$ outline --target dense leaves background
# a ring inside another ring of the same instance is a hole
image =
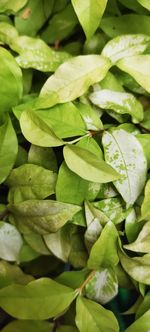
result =
[[[2,0],[0,4],[0,308],[0,327],[2,332],[23,332],[28,330],[32,332],[92,332],[146,332],[150,331],[150,183],[149,175],[150,159],[150,9],[149,0],[56,0]]]

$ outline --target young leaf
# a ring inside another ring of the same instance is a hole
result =
[[[150,217],[150,197],[149,199],[150,195],[149,197],[150,193],[150,180],[148,180],[145,187],[145,194],[143,202],[141,208],[141,218],[144,219],[148,220]]]
[[[29,110],[31,111],[25,111],[21,114],[20,123],[21,129],[23,134],[27,140],[33,144],[43,147],[47,147],[60,146],[64,144],[62,140],[58,138],[50,128],[43,120],[39,118],[36,112]]]
[[[148,221],[143,227],[136,240],[132,243],[125,245],[124,244],[124,248],[135,252],[148,253],[150,253],[150,221]]]
[[[131,115],[132,119],[133,122],[136,123],[141,122],[143,119],[143,109],[142,105],[132,94],[123,92],[118,92],[105,89],[92,93],[89,97],[93,104],[97,105],[103,109],[109,110],[109,109],[114,111],[119,114],[127,114]]]
[[[93,246],[90,253],[88,261],[88,268],[97,270],[101,267],[108,267],[112,266],[117,265],[119,260],[118,258],[117,249],[117,245],[118,233],[115,226],[114,225],[110,220],[105,226],[100,235],[98,239]]]
[[[125,330],[125,332],[149,332],[150,324],[150,310],[148,310],[145,314],[138,319]]]
[[[2,329],[1,332],[14,332],[12,331],[19,332],[24,332],[28,331],[33,332],[53,332],[53,324],[46,321],[39,321],[33,320],[35,321],[21,320],[16,320],[11,322]]]
[[[73,146],[66,145],[63,150],[65,162],[70,169],[84,179],[90,181],[101,183],[106,183],[114,180],[120,177],[116,171],[102,160],[101,158],[95,157],[97,156],[93,153],[77,146]]]
[[[100,23],[101,17],[102,17],[105,10],[107,4],[107,0],[97,0],[93,2],[92,0],[71,0],[73,6],[81,25],[82,25],[84,31],[87,38],[87,39],[91,38],[93,34],[94,34]]]
[[[29,200],[18,204],[10,204],[8,208],[12,215],[15,222],[20,228],[24,224],[31,230],[40,234],[45,234],[51,232],[55,232],[59,229],[69,220],[71,220],[74,214],[81,210],[80,206],[63,203],[57,201],[49,200]]]
[[[102,52],[103,57],[107,57],[113,62],[111,63],[115,63],[119,60],[126,57],[130,56],[144,53],[147,47],[150,42],[150,37],[146,35],[138,34],[132,34],[134,35],[129,35],[119,36],[109,41],[105,46]]]
[[[16,283],[24,285],[27,284],[35,278],[33,276],[24,273],[19,266],[15,265],[14,265],[11,263],[6,262],[1,260],[0,263],[0,288],[3,288],[9,285]]]
[[[16,156],[17,158],[18,146],[16,134],[11,122],[10,117],[9,119],[8,115],[3,125],[1,126],[0,127],[0,143],[1,141],[0,148],[0,183],[1,183],[6,179],[10,172],[15,162]],[[11,141],[11,145],[10,143]]]
[[[0,222],[0,258],[3,259],[10,261],[17,261],[18,259],[19,253],[23,243],[22,238],[20,234],[16,228],[12,225],[8,223],[1,221]]]
[[[100,269],[99,269],[85,286],[85,295],[90,299],[94,301],[98,302],[102,304],[105,304],[110,301],[117,295],[118,291],[118,281],[115,273],[112,268],[102,268]]]
[[[30,199],[43,199],[55,193],[55,186],[57,177],[56,173],[53,173],[52,171],[44,169],[43,167],[31,164],[25,164],[13,170],[12,171],[7,179],[6,183],[9,187],[10,188],[8,196],[9,202],[13,203],[17,203]]]
[[[76,310],[76,324],[80,332],[92,332],[90,331],[99,332],[103,331],[112,332],[119,332],[119,327],[116,319],[113,313],[106,309],[101,306],[101,305],[82,297],[78,297],[77,301]]]
[[[71,59],[67,61],[63,64],[56,70],[55,74],[50,77],[43,86],[41,91],[39,100],[37,100],[35,107],[38,108],[45,108],[50,107],[58,103],[63,103],[71,101],[77,98],[86,92],[90,85],[100,81],[104,78],[111,65],[109,60],[99,55],[86,55],[84,56],[78,56]],[[51,97],[54,93],[56,100],[52,100]]]
[[[138,55],[127,57],[118,61],[117,63],[117,67],[122,70],[126,72],[132,76],[146,91],[150,92],[150,83],[149,79],[150,71],[150,55],[148,54],[144,54],[142,55]]]
[[[114,182],[115,186],[120,193],[127,204],[127,206],[133,205],[137,198],[141,192],[145,183],[146,178],[147,164],[145,156],[142,147],[135,136],[121,129],[111,131],[109,132],[105,132],[103,136],[103,144],[105,152],[105,156],[106,162],[112,166],[115,170],[123,176],[123,178]]]
[[[47,278],[41,278],[31,282],[25,286],[15,284],[4,288],[0,290],[0,306],[8,313],[12,316],[16,318],[21,319],[42,320],[54,317],[62,313],[66,309],[67,309],[76,296],[76,292],[72,289],[56,282],[51,279]]]

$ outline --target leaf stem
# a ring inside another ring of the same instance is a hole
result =
[[[95,274],[96,272],[97,271],[93,270],[84,281],[79,288],[76,289],[76,292],[81,295],[82,292],[87,283],[90,281]]]
[[[80,141],[81,140],[86,137],[91,137],[91,133],[89,132],[83,136],[80,137],[76,139],[69,142],[65,142],[68,144],[73,144]]]

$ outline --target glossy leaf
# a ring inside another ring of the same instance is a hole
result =
[[[141,218],[144,219],[148,220],[150,217],[150,206],[149,199],[150,195],[149,197],[150,193],[150,180],[148,180],[147,184],[146,182],[145,190],[145,194],[143,202],[141,208]]]
[[[76,313],[77,311],[76,318],[76,324],[79,329],[80,332],[88,332],[92,331],[97,332],[105,331],[112,332],[119,332],[119,327],[116,319],[113,313],[108,310],[104,308],[100,305],[92,301],[82,297],[77,298],[77,302]],[[84,321],[83,319],[84,316]]]
[[[50,77],[46,82],[42,88],[39,99],[36,104],[36,108],[46,108],[52,106],[57,103],[62,103],[74,100],[86,92],[90,85],[102,80],[105,76],[110,67],[110,61],[102,56],[96,55],[87,55],[83,56],[78,56],[71,59],[67,61],[63,64],[56,70],[55,74]],[[55,94],[55,100],[53,101],[50,96]]]
[[[103,138],[103,144],[105,152],[105,158],[106,162],[112,166],[115,170],[123,176],[120,180],[114,182],[115,186],[120,193],[127,204],[128,207],[133,204],[141,192],[145,183],[146,177],[147,164],[145,156],[142,147],[138,141],[135,136],[121,129],[119,130],[115,130],[110,133],[105,131]],[[123,143],[126,142],[126,144]]]
[[[19,332],[25,332],[28,330],[31,332],[52,332],[53,330],[53,324],[45,321],[36,321],[20,320],[16,320],[14,321],[13,321],[7,325],[2,330],[2,332],[14,332],[12,331]]]
[[[115,272],[110,268],[106,269],[102,268],[98,271],[96,271],[96,273],[94,275],[86,285],[85,289],[85,293],[88,298],[94,301],[98,302],[102,304],[105,304],[110,301],[117,295],[118,291],[118,281]]]
[[[44,169],[43,167],[31,164],[25,164],[13,170],[12,171],[7,179],[6,183],[9,187],[10,188],[8,198],[10,203],[17,203],[30,199],[43,199],[55,193],[55,186],[57,177],[56,173],[54,173],[51,171]]]
[[[26,139],[33,144],[36,145],[43,147],[48,147],[59,146],[64,144],[62,140],[58,138],[50,128],[43,120],[39,118],[36,112],[32,111],[24,111],[21,116],[20,120],[20,124],[22,132]]]
[[[117,64],[118,68],[126,72],[132,76],[146,91],[150,92],[150,85],[149,78],[150,70],[149,72],[150,64],[150,56],[149,54],[145,54],[143,55],[139,55],[135,56],[127,57],[118,61]]]
[[[138,34],[132,34],[134,35],[129,35],[119,36],[109,41],[105,46],[102,52],[102,55],[109,58],[113,63],[115,63],[122,58],[130,56],[144,53],[150,41],[150,37],[146,35]]]
[[[88,261],[88,267],[91,269],[98,269],[103,266],[104,267],[108,267],[112,266],[117,265],[119,260],[118,258],[117,249],[117,245],[118,233],[116,229],[116,228],[110,220],[105,226],[100,235],[98,239],[93,246],[90,253]]]
[[[55,232],[63,226],[67,221],[72,219],[73,215],[82,209],[78,206],[73,205],[51,200],[29,200],[18,204],[10,204],[9,209],[13,216],[14,221],[21,227],[22,224],[24,224],[30,229],[40,234],[45,234],[51,232]],[[29,233],[29,229],[28,231],[27,233]]]
[[[68,287],[59,284],[51,279],[47,278],[43,278],[30,282],[27,286],[17,285],[11,285],[7,287],[0,290],[0,306],[8,313],[12,316],[16,318],[21,319],[42,320],[54,317],[63,312],[70,304],[74,299],[76,295],[75,291]],[[13,305],[15,300],[15,306]]]
[[[1,141],[0,150],[0,183],[1,183],[6,179],[10,172],[15,162],[16,156],[17,158],[18,146],[17,139],[15,131],[12,125],[11,121],[9,117],[7,117],[3,125],[1,126],[0,127],[0,143]],[[13,145],[13,150],[12,148]],[[11,141],[11,145],[10,143]]]
[[[87,39],[91,37],[95,32],[99,25],[100,21],[101,18],[105,10],[107,4],[107,0],[97,0],[94,2],[92,2],[92,0],[85,1],[79,0],[71,0],[73,6],[81,25],[82,25],[84,31],[87,38]]]
[[[131,94],[123,92],[118,92],[105,89],[92,93],[89,97],[93,104],[97,105],[103,109],[109,110],[112,110],[119,114],[127,114],[131,115],[132,119],[133,122],[136,123],[141,122],[143,119],[143,108],[140,102]],[[108,110],[108,114],[109,114],[109,112]]]
[[[12,225],[8,223],[1,221],[0,222],[0,258],[9,261],[17,261],[21,247],[23,243],[21,236],[17,229]]]
[[[112,181],[120,177],[117,172],[114,171],[114,169],[104,162],[101,158],[97,158],[94,154],[90,152],[85,149],[75,146],[71,146],[67,145],[64,148],[64,158],[67,165],[71,170],[86,180],[100,183],[104,183]]]

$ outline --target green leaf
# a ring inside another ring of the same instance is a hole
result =
[[[118,129],[111,132],[105,132],[103,136],[103,144],[105,152],[105,156],[106,162],[112,166],[115,170],[123,176],[122,179],[115,181],[114,184],[117,189],[120,193],[126,203],[128,207],[134,203],[141,192],[145,183],[146,178],[147,164],[145,156],[142,147],[139,142],[135,136],[121,129]],[[126,142],[126,144],[123,143]]]
[[[150,254],[145,254],[144,256],[140,257],[129,257],[125,254],[120,251],[119,254],[120,261],[123,268],[127,273],[127,274],[135,280],[141,283],[148,285],[150,285]]]
[[[146,35],[138,34],[129,35],[119,36],[109,41],[105,46],[102,52],[103,57],[108,57],[114,64],[119,60],[126,57],[144,53],[146,49],[150,42],[150,37]]]
[[[18,37],[18,33],[16,29],[10,24],[6,22],[0,22],[0,41],[5,44],[8,44],[10,46],[13,41]]]
[[[28,331],[33,332],[52,332],[53,330],[53,324],[45,321],[34,321],[22,320],[18,321],[16,320],[11,322],[2,329],[2,332],[14,332],[12,331],[19,332],[24,332]]]
[[[134,14],[130,13],[132,14],[120,15],[118,17],[114,16],[106,17],[102,19],[100,27],[108,36],[112,38],[116,37],[120,35],[129,34],[141,34],[150,35],[150,17],[147,15],[140,15]]]
[[[84,235],[85,241],[86,246],[88,250],[90,250],[92,246],[96,241],[100,235],[100,234],[102,230],[102,225],[103,219],[102,221],[103,216],[101,212],[97,209],[94,208],[93,205],[88,202],[85,202],[85,214],[87,226],[87,228]],[[107,218],[106,221],[109,221]]]
[[[150,72],[150,56],[149,54],[146,54],[142,55],[138,55],[127,57],[118,61],[117,63],[117,67],[122,70],[126,72],[132,76],[146,91],[150,92],[150,82],[149,78]]]
[[[90,85],[100,81],[104,78],[111,65],[109,60],[99,55],[87,55],[83,56],[78,56],[71,59],[62,64],[56,71],[55,74],[50,77],[43,86],[41,91],[39,101],[38,99],[35,106],[38,108],[46,108],[54,105],[57,103],[63,103],[71,101],[79,97],[86,92]],[[53,95],[55,95],[55,100],[51,100]]]
[[[8,206],[9,210],[12,214],[15,222],[20,227],[25,224],[31,230],[40,234],[45,234],[51,232],[55,232],[59,229],[69,220],[71,220],[74,214],[81,210],[80,206],[63,203],[57,201],[49,200],[30,200],[17,204],[11,204]],[[28,233],[30,233],[28,229]]]
[[[6,183],[9,187],[10,189],[9,190],[8,199],[10,203],[18,203],[26,200],[33,199],[43,199],[55,193],[55,188],[57,176],[56,174],[49,170],[44,169],[43,167],[31,164],[25,164],[13,170],[12,171],[7,179]]]
[[[143,227],[137,238],[134,242],[127,245],[124,245],[124,248],[135,252],[148,253],[150,253],[150,221],[148,221]]]
[[[10,261],[17,261],[18,259],[19,253],[23,243],[22,238],[20,234],[16,228],[12,225],[8,223],[1,221],[0,222],[0,258],[3,259]]]
[[[23,134],[27,140],[33,144],[43,147],[47,147],[60,146],[64,144],[62,140],[58,138],[50,128],[43,120],[39,118],[36,112],[29,110],[31,111],[26,110],[28,111],[24,111],[21,115],[20,122],[21,129]]]
[[[61,41],[67,37],[68,37],[73,33],[78,22],[76,15],[71,4],[69,3],[64,9],[56,14],[49,20],[48,24],[41,34],[42,39],[48,43],[48,44],[52,44],[56,42],[57,40]]]
[[[132,1],[130,0],[119,0],[120,3],[124,5],[122,6],[126,6],[125,7],[134,11],[137,13],[142,14],[146,13],[147,15],[147,11],[143,8],[142,7],[139,3],[137,3],[138,0],[137,1],[133,0]]]
[[[0,263],[0,288],[2,288],[12,284],[16,283],[24,285],[27,284],[34,279],[32,276],[24,273],[19,266],[15,265],[14,265],[11,263],[6,262],[1,260]]]
[[[150,168],[150,134],[139,134],[135,136],[138,138],[138,139],[143,148],[145,156],[146,156],[148,168]]]
[[[137,237],[141,229],[142,225],[142,223],[137,222],[137,218],[135,209],[134,208],[130,208],[130,212],[129,213],[126,217],[125,224],[125,232],[129,243],[130,243],[136,240]]]
[[[90,130],[99,131],[103,129],[103,125],[99,117],[98,111],[97,113],[96,110],[89,105],[84,104],[80,103],[79,103],[75,106],[77,106],[80,112],[81,116],[83,119],[85,123],[87,130]]]
[[[149,194],[150,196],[150,180],[148,180],[145,187],[145,193],[144,200],[141,207],[141,218],[144,219],[148,220],[150,217],[150,204],[149,199],[150,201],[149,196],[150,198]]]
[[[72,146],[66,145],[64,148],[64,158],[67,165],[71,170],[81,177],[86,180],[100,183],[104,183],[112,181],[120,177],[117,172],[113,171],[115,170],[107,164],[102,160],[101,161],[101,157],[99,158],[93,153],[77,146]]]
[[[111,220],[114,224],[118,224],[122,222],[125,218],[128,215],[129,211],[124,209],[122,200],[120,198],[116,197],[114,198],[110,198],[103,200],[98,201],[93,203],[94,207],[104,213],[106,219]],[[104,223],[104,220],[103,221]]]
[[[54,317],[62,313],[70,304],[74,299],[76,295],[75,291],[68,287],[59,284],[51,279],[47,278],[42,278],[30,282],[27,286],[17,285],[11,285],[7,287],[0,290],[0,306],[8,313],[12,316],[16,318],[21,319],[42,320]]]
[[[57,162],[55,154],[52,148],[50,148],[40,147],[35,145],[31,145],[30,149],[29,150],[28,157],[28,161],[29,163],[41,166],[54,172],[58,171],[57,170]]]
[[[13,166],[14,165],[18,150],[18,146],[16,134],[12,125],[11,121],[9,117],[7,117],[6,120],[2,126],[0,126],[0,143],[1,141],[0,150],[0,183],[1,183],[6,179],[10,172]],[[11,141],[11,145],[10,143]]]
[[[106,309],[101,306],[101,305],[82,297],[78,297],[77,301],[76,312],[77,310],[76,319],[76,324],[79,329],[80,332],[92,332],[90,331],[99,332],[103,331],[112,332],[119,332],[119,327],[116,319],[113,313]]]
[[[124,92],[124,88],[123,88],[121,80],[119,81],[118,77],[110,72],[108,72],[103,80],[100,82],[99,86],[103,89],[108,89],[113,91]]]
[[[148,0],[137,0],[143,7],[149,10],[150,10],[150,4]]]
[[[86,279],[90,273],[88,269],[85,268],[85,269],[78,271],[69,271],[63,272],[55,279],[57,282],[70,287],[74,289],[80,288],[80,287]]]
[[[85,290],[85,295],[90,299],[94,301],[98,302],[102,304],[105,304],[110,301],[117,295],[118,291],[118,281],[115,273],[112,268],[102,268],[97,271],[96,272],[94,275],[86,285]]]
[[[25,36],[21,36],[12,41],[11,48],[19,54],[20,55],[16,57],[16,60],[20,67],[27,69],[28,68],[33,68],[44,72],[55,71],[59,65],[69,58],[71,56],[65,52],[57,52],[51,49],[43,40],[35,38],[33,38]]]
[[[133,95],[129,93],[112,91],[107,89],[106,89],[95,92],[89,95],[89,97],[93,104],[94,104],[98,106],[103,109],[109,110],[112,110],[119,114],[127,114],[131,115],[132,119],[133,122],[136,123],[141,122],[143,119],[143,109],[142,105]],[[109,113],[109,111],[108,110],[108,115]]]
[[[117,245],[118,233],[115,226],[114,225],[110,220],[105,226],[100,235],[98,239],[93,246],[91,250],[90,255],[88,261],[88,268],[93,269],[98,269],[103,266],[104,267],[108,267],[112,266],[117,265],[119,260],[118,258],[117,249]]]
[[[149,332],[150,322],[150,310],[147,311],[147,312],[132,324],[124,331],[126,332]]]
[[[144,298],[138,307],[136,313],[136,319],[137,319],[143,315],[143,313],[144,315],[146,311],[149,310],[150,306],[150,292],[148,291],[145,296]]]
[[[81,24],[87,38],[87,39],[91,38],[93,34],[94,34],[100,23],[101,17],[102,17],[105,10],[107,4],[107,0],[97,0],[93,2],[92,0],[86,0],[88,1],[82,0],[71,0],[71,1],[80,23]]]
[[[27,0],[2,0],[0,4],[0,13],[9,12],[14,13],[18,12],[21,8],[25,6],[25,4],[29,1]]]
[[[1,85],[0,94],[0,113],[10,110],[11,107],[17,105],[22,96],[23,89],[22,78],[22,73],[20,69],[13,56],[5,49],[1,47],[0,48],[0,87]],[[8,92],[9,90],[9,94],[8,96]]]
[[[33,233],[28,234],[24,235],[24,238],[28,245],[36,252],[42,255],[51,255],[50,249],[49,251],[42,236],[38,234],[33,232]]]

